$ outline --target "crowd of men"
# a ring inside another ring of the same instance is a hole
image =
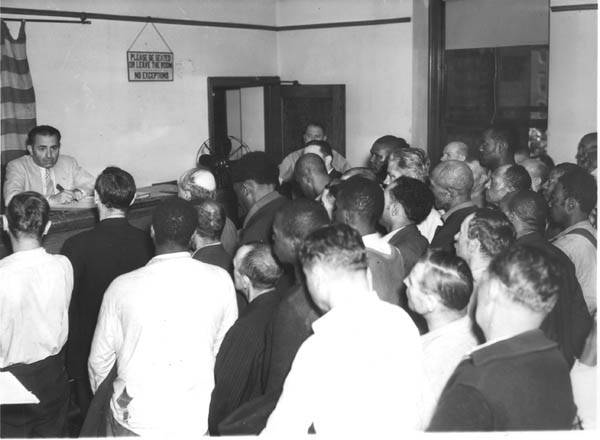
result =
[[[500,128],[488,128],[476,149],[456,140],[444,148],[441,162],[432,168],[427,153],[390,134],[375,140],[367,166],[352,168],[328,143],[323,125],[312,123],[305,128],[304,147],[287,156],[278,168],[264,152],[251,152],[231,164],[232,187],[245,214],[238,230],[217,197],[216,179],[210,169],[199,167],[184,172],[178,181],[178,195],[155,206],[149,233],[131,226],[126,217],[137,191],[133,177],[123,169],[108,166],[94,181],[71,158],[60,156],[60,133],[51,127],[36,127],[29,136],[27,156],[8,166],[7,206],[2,221],[14,252],[0,261],[0,370],[11,373],[40,400],[38,404],[1,405],[1,434],[5,437],[67,436],[66,421],[73,407],[85,418],[80,436],[141,436],[270,434],[275,435],[393,435],[409,430],[450,431],[561,430],[595,427],[595,383],[596,347],[596,132],[582,137],[574,163],[554,164],[548,156],[533,157],[512,145],[509,134]],[[100,220],[92,229],[66,239],[59,256],[50,254],[41,246],[50,226],[50,204],[74,201],[93,192]]]

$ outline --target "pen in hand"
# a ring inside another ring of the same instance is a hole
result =
[[[65,189],[61,186],[63,185],[57,184],[56,185],[56,189],[61,192],[65,191]]]

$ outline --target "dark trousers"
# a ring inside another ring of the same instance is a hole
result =
[[[38,437],[62,437],[65,433],[65,425],[68,406],[69,392],[63,352],[31,364],[19,364],[10,366],[1,370],[11,372],[20,382],[41,401],[37,404],[15,405],[0,405],[0,436],[4,438],[8,437],[15,438]]]

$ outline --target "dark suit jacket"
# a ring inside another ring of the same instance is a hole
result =
[[[429,244],[427,240],[420,232],[416,225],[411,224],[398,231],[389,241],[389,243],[399,249],[404,261],[404,268],[406,275],[408,275],[418,260],[427,250]]]
[[[241,231],[239,243],[240,246],[255,241],[266,243],[270,243],[272,232],[272,225],[275,215],[288,200],[287,198],[280,196],[271,201],[254,213],[245,226]]]
[[[548,242],[541,233],[533,232],[517,239],[516,243],[533,247],[541,250],[549,254],[557,260],[559,265],[564,271],[562,278],[563,282],[556,305],[552,311],[543,322],[541,328],[547,337],[557,342],[569,365],[573,366],[574,358],[580,356],[593,322],[586,305],[580,285],[576,277],[574,265],[565,253]]]
[[[470,206],[458,210],[454,212],[445,220],[443,225],[438,227],[430,245],[431,248],[439,248],[452,254],[455,255],[454,240],[454,236],[460,229],[462,223],[465,218],[476,210],[477,210],[477,206]]]
[[[87,364],[98,315],[104,293],[111,282],[118,276],[144,266],[153,255],[154,251],[149,234],[130,225],[125,218],[115,218],[102,220],[92,230],[83,232],[72,237],[65,241],[61,253],[69,258],[74,270],[74,287],[69,312],[69,335],[67,343],[67,367],[71,378],[87,379]]]
[[[218,425],[221,421],[244,403],[254,398],[261,396],[263,391],[262,377],[265,343],[265,330],[271,319],[275,309],[279,303],[281,297],[275,289],[254,299],[247,307],[227,333],[220,347],[215,364],[215,386],[212,393],[209,414],[209,431],[213,436],[218,434]]]
[[[448,381],[439,401],[428,430],[434,431],[561,430],[570,429],[576,413],[568,367],[555,342],[547,339],[540,330],[533,330],[487,346],[476,351],[460,363]]]
[[[251,435],[259,434],[263,429],[281,394],[284,382],[291,368],[292,363],[297,352],[302,344],[312,333],[312,324],[320,315],[305,288],[302,284],[297,284],[282,294],[282,298],[275,311],[272,319],[266,329],[265,338],[265,354],[263,366],[263,391],[262,395],[243,404],[219,425],[219,431],[221,435]]]
[[[226,251],[221,243],[209,245],[197,250],[193,255],[193,258],[202,262],[218,266],[224,269],[231,275],[233,267],[232,260],[232,256]]]

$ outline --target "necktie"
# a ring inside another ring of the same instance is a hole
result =
[[[52,182],[50,170],[46,168],[45,171],[45,183],[44,181],[45,187],[45,193],[46,197],[53,195],[54,191],[53,182]]]

